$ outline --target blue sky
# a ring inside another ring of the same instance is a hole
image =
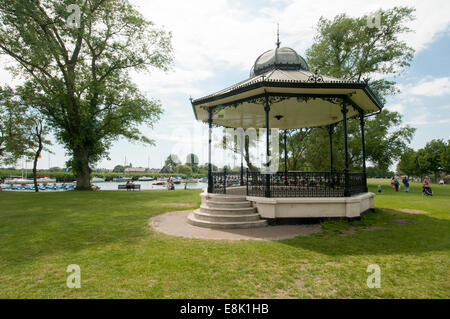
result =
[[[410,0],[388,1],[380,0],[367,3],[355,0],[339,1],[300,1],[278,0],[254,1],[201,0],[183,1],[161,0],[132,0],[149,20],[172,31],[175,60],[171,70],[166,73],[155,70],[145,74],[133,74],[133,78],[146,95],[160,100],[165,112],[153,129],[146,127],[141,128],[146,135],[156,141],[156,146],[151,147],[135,144],[122,140],[116,141],[110,151],[110,160],[105,159],[98,163],[97,167],[111,168],[126,161],[134,166],[150,167],[160,167],[164,159],[171,153],[177,153],[182,160],[191,151],[199,155],[201,163],[206,161],[207,133],[205,125],[195,121],[189,100],[190,96],[197,98],[222,89],[248,77],[250,68],[260,53],[275,47],[276,35],[276,23],[280,22],[281,45],[291,47],[302,55],[311,44],[316,33],[315,26],[320,16],[331,18],[341,13],[357,16],[399,5],[408,5],[416,8],[416,20],[409,25],[416,33],[405,36],[405,41],[416,49],[416,54],[410,68],[396,78],[402,93],[389,99],[385,107],[402,113],[405,123],[417,128],[411,147],[418,149],[424,146],[428,140],[437,138],[450,139],[450,62],[448,56],[450,45],[450,2],[445,0],[439,1],[414,1]],[[56,143],[52,148],[53,154],[44,153],[38,168],[46,168],[50,165],[63,167],[66,160],[64,149]],[[230,155],[215,149],[212,160],[219,165],[235,163]],[[15,82],[6,71],[0,71],[0,84]]]

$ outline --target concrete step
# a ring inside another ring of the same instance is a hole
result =
[[[260,216],[257,213],[241,215],[224,215],[212,214],[204,213],[198,210],[197,209],[194,213],[195,218],[199,220],[215,222],[236,222],[255,221],[260,220]]]
[[[256,208],[254,207],[234,208],[224,208],[212,207],[204,205],[200,205],[200,212],[205,213],[223,215],[233,215],[252,214],[257,212]]]
[[[214,229],[229,229],[248,228],[263,227],[267,226],[267,221],[263,220],[250,221],[238,222],[214,222],[203,220],[196,218],[194,212],[188,216],[188,223],[195,226]]]
[[[209,200],[223,202],[239,202],[246,201],[246,196],[233,195],[213,194],[207,194],[207,198],[206,198],[209,202]]]
[[[251,202],[247,201],[226,202],[224,202],[212,200],[207,200],[206,204],[207,204],[208,207],[225,208],[243,208],[252,207],[252,206]]]

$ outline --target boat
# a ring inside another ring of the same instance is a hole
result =
[[[104,178],[96,177],[94,176],[91,181],[93,183],[98,183],[105,182],[105,179]]]
[[[203,183],[207,183],[208,182],[208,178],[206,177],[204,177],[200,179],[199,182]]]
[[[56,179],[49,178],[48,176],[43,176],[45,177],[38,177],[37,180],[38,183],[48,184],[49,183],[56,183]]]
[[[147,176],[142,176],[138,178],[138,181],[154,181],[155,179],[153,177]]]
[[[164,181],[158,180],[160,181],[156,181],[151,184],[154,185],[161,185],[162,186],[166,184],[166,182]]]
[[[113,180],[113,182],[127,182],[132,180],[132,178],[130,177],[114,177]]]
[[[9,178],[11,179],[7,179],[3,182],[6,184],[15,184],[19,185],[32,184],[34,183],[34,181],[30,179],[18,178]]]

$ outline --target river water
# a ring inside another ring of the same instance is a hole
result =
[[[167,190],[167,186],[157,185],[152,185],[153,181],[137,181],[133,183],[141,185],[141,190]],[[99,190],[118,190],[118,185],[122,185],[127,184],[124,182],[102,182],[93,184],[101,188]],[[199,183],[188,183],[186,186],[187,189],[200,189],[207,188],[207,183],[197,182]],[[175,184],[175,189],[185,189],[185,184],[183,183],[181,184]]]

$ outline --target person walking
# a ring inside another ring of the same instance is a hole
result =
[[[404,176],[402,182],[404,185],[405,192],[409,192],[409,180],[408,176]]]
[[[432,191],[430,187],[429,178],[430,177],[426,176],[423,184],[423,194],[427,196],[431,196],[433,195]]]

